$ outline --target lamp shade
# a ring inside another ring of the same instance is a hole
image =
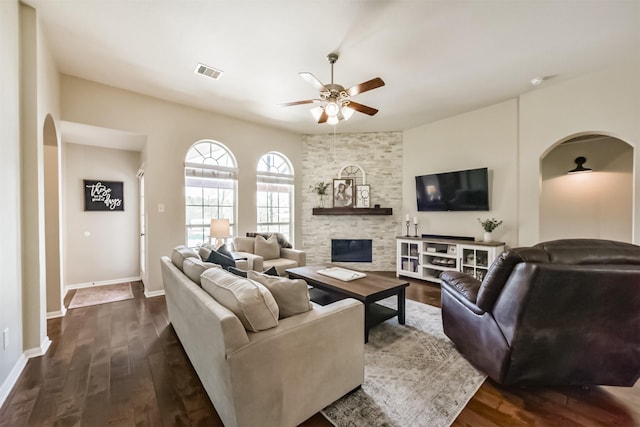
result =
[[[230,226],[229,219],[211,219],[210,230],[210,237],[212,238],[223,239],[231,237],[230,232]]]

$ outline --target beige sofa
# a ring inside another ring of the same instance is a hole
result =
[[[182,272],[182,268],[194,276],[194,268],[204,271],[201,276],[203,285],[212,277],[228,279],[229,272],[206,265],[194,257],[186,250],[169,257],[162,257],[161,265],[169,319],[202,383],[225,426],[268,426],[279,427],[296,426],[339,398],[362,384],[364,377],[364,312],[362,303],[349,298],[326,306],[311,304],[310,310],[279,320],[277,326],[258,332],[248,332],[241,321],[232,311],[221,304],[199,285]]]
[[[232,252],[237,258],[247,258],[249,269],[257,271],[264,271],[269,269],[275,267],[279,275],[284,276],[289,268],[301,267],[306,265],[306,254],[304,251],[278,246],[268,239],[266,239],[266,243],[256,242],[257,237],[237,237],[233,239],[234,249]]]

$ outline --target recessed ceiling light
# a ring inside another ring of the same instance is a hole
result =
[[[199,63],[194,70],[194,73],[206,76],[211,78],[215,80],[219,79],[223,72],[222,70],[219,70],[209,66]]]
[[[539,76],[530,80],[530,84],[533,86],[537,86],[543,83],[545,79],[545,77],[543,76]]]

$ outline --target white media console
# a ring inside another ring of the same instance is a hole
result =
[[[440,283],[439,275],[444,271],[460,271],[471,275],[482,281],[492,263],[505,249],[505,242],[481,242],[440,238],[431,238],[400,236],[397,240],[397,260],[396,275],[410,277]]]

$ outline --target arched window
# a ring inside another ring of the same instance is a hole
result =
[[[269,152],[260,158],[257,168],[257,232],[278,232],[283,234],[289,241],[293,241],[294,215],[293,211],[294,189],[294,173],[292,165],[284,155],[276,152]]]
[[[237,163],[232,153],[223,144],[209,140],[196,142],[189,150],[185,159],[185,177],[186,241],[187,247],[196,247],[210,241],[209,231],[211,219],[229,219],[230,225],[230,236],[234,235],[237,192]]]

